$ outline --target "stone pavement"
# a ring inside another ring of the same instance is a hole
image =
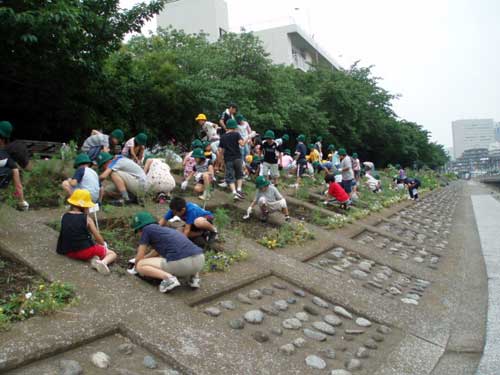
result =
[[[478,375],[500,374],[500,241],[499,237],[500,219],[500,202],[495,199],[490,195],[473,195],[472,198],[476,220],[480,237],[483,254],[486,264],[488,279],[488,313],[486,343],[479,367],[477,371]]]
[[[271,251],[255,243],[261,233],[245,234],[240,238],[227,238],[225,246],[243,248],[250,254],[250,260],[233,266],[228,273],[204,275],[201,290],[193,292],[181,287],[166,295],[159,294],[155,287],[137,278],[117,272],[105,278],[89,270],[88,265],[56,255],[54,251],[57,233],[45,225],[59,213],[44,212],[31,213],[33,220],[26,222],[26,215],[0,206],[0,252],[18,259],[49,280],[61,280],[75,284],[79,303],[51,316],[33,318],[13,325],[10,331],[0,334],[0,370],[12,374],[59,374],[65,360],[76,360],[87,374],[329,374],[388,374],[401,375],[474,373],[483,346],[486,310],[486,278],[467,185],[456,183],[425,196],[419,203],[406,202],[338,230],[329,230],[307,223],[316,238],[305,245]],[[91,364],[91,354],[99,351],[110,356],[109,369],[99,369]],[[228,197],[222,193],[218,202],[233,208],[230,215],[239,216],[242,208],[222,200]],[[146,367],[146,357],[154,357],[156,369]],[[282,219],[273,217],[270,224],[279,227]],[[449,372],[459,363],[463,372]]]

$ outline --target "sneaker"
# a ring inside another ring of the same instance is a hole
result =
[[[210,198],[210,192],[209,194],[206,190],[202,195],[198,196],[199,199],[203,201],[208,201]]]
[[[236,193],[233,194],[233,199],[236,201],[242,200],[241,196],[240,196]]]
[[[222,188],[227,188],[228,186],[229,185],[225,182],[223,182],[217,185]]]
[[[241,190],[237,190],[236,193],[236,194],[240,196],[240,198],[244,199],[245,195]]]
[[[291,220],[291,218],[288,214],[286,217],[285,215],[285,220],[286,222],[290,222]]]
[[[192,276],[194,277],[191,277],[188,283],[191,288],[196,289],[200,288],[200,283],[201,279],[197,276]]]
[[[107,265],[100,260],[99,257],[93,257],[91,260],[91,266],[92,268],[97,270],[98,273],[105,275],[109,275],[110,273],[110,271]]]
[[[162,281],[159,286],[159,290],[161,293],[165,293],[181,285],[177,278],[174,276],[172,276]]]
[[[207,238],[207,242],[210,244],[218,240],[218,233],[217,231],[213,232],[211,230],[208,234]]]
[[[28,211],[29,209],[29,203],[26,201],[21,201],[23,202],[18,202],[17,207],[18,210],[21,211]]]
[[[300,186],[297,184],[292,184],[288,186],[291,188],[297,188]]]

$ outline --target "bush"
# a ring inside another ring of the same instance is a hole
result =
[[[224,272],[228,271],[231,265],[238,262],[244,261],[248,259],[248,253],[244,250],[237,250],[233,252],[219,252],[211,251],[205,252],[205,259],[204,272]]]
[[[299,223],[294,225],[290,224],[286,224],[282,226],[278,229],[274,229],[268,236],[265,236],[257,242],[270,249],[281,248],[285,247],[289,245],[299,245],[310,239],[314,239],[314,234],[307,229],[303,223]]]

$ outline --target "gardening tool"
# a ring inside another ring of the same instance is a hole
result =
[[[248,220],[249,219],[252,212],[252,207],[248,207],[247,212],[246,210],[246,215],[243,216],[244,221],[245,220]]]
[[[99,226],[98,222],[97,213],[99,210],[99,204],[94,204],[96,205],[90,208],[89,209],[89,213],[94,214],[94,217],[97,229],[99,232]]]

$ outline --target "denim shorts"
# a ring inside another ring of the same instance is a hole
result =
[[[241,159],[234,159],[236,160],[229,161],[225,161],[225,182],[229,184],[235,182],[235,180],[241,180],[243,177],[243,164]]]

